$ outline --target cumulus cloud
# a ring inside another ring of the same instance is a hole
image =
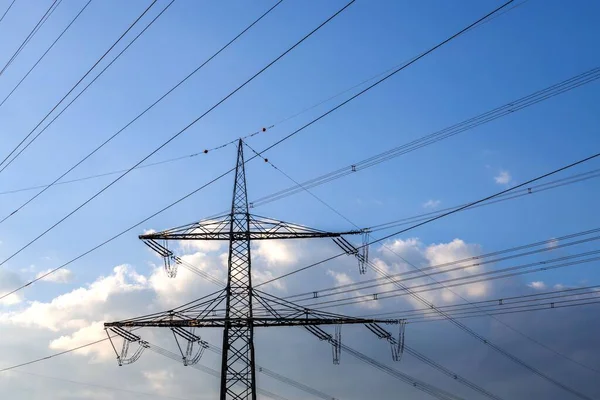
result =
[[[543,281],[532,281],[534,282],[530,282],[527,286],[533,289],[538,290],[542,290],[546,289],[547,286],[546,285]]]
[[[37,278],[44,276],[41,280],[43,281],[55,283],[68,283],[72,281],[74,276],[73,272],[68,269],[61,269],[49,275],[43,276],[47,274],[53,270],[48,268],[48,270],[42,271],[37,274],[36,277]]]
[[[87,286],[78,288],[54,298],[49,302],[31,301],[21,310],[0,314],[0,322],[10,323],[26,327],[38,327],[53,331],[84,326],[89,318],[93,318],[103,314],[104,306],[107,302],[116,300],[117,295],[125,293],[139,291],[148,288],[148,282],[145,277],[137,273],[130,267],[126,265],[121,265],[114,268],[111,275],[99,278]]]
[[[506,185],[511,183],[512,179],[511,175],[508,171],[504,170],[501,170],[498,175],[494,177],[494,179],[497,184]]]
[[[254,254],[267,262],[267,265],[271,267],[285,267],[297,261],[295,253],[290,242],[279,240],[268,240],[264,241],[259,241],[254,250]]]
[[[430,284],[432,280],[419,274],[413,273],[418,269],[440,266],[436,269],[427,271],[436,282],[448,279],[468,280],[469,275],[482,272],[484,267],[480,265],[470,266],[468,268],[456,269],[460,267],[465,267],[473,263],[467,261],[456,264],[456,261],[473,257],[481,253],[480,247],[476,244],[470,244],[459,239],[455,239],[447,243],[425,245],[416,238],[411,238],[404,240],[398,239],[387,243],[378,250],[380,258],[373,261],[388,273],[396,274],[402,273],[401,279],[403,284],[410,287]],[[459,296],[469,298],[481,298],[487,296],[490,292],[492,287],[489,282],[479,282],[455,287],[450,290],[428,291],[420,296],[435,304],[452,302],[459,300]],[[422,303],[407,296],[412,303],[422,307]],[[452,265],[445,265],[452,262]]]
[[[429,209],[436,208],[441,204],[441,200],[436,200],[430,199],[424,203],[422,204],[423,208]]]
[[[22,280],[20,279],[19,275],[13,272],[2,267],[0,267],[0,295],[3,295],[13,290],[22,284]],[[23,300],[22,296],[20,292],[16,292],[9,295],[0,300],[0,306],[11,306],[19,303]]]
[[[356,298],[355,300],[360,302],[355,303],[358,307],[370,309],[375,309],[380,308],[380,304],[376,301],[372,295],[369,295],[359,290],[355,290],[345,294],[345,297]],[[336,286],[346,285],[356,283],[347,273],[337,272],[328,269],[327,274],[333,278]]]

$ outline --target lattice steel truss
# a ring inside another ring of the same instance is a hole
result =
[[[134,362],[148,346],[133,330],[143,327],[167,327],[171,329],[182,355],[184,365],[190,365],[199,361],[206,344],[194,331],[198,327],[215,327],[224,329],[220,396],[220,400],[256,400],[254,334],[254,327],[302,326],[318,338],[332,344],[334,363],[339,363],[341,347],[341,324],[364,324],[380,338],[385,339],[392,345],[392,357],[397,361],[403,350],[404,336],[404,324],[400,321],[380,320],[357,318],[309,309],[256,289],[252,286],[250,245],[252,240],[322,238],[339,238],[343,235],[365,234],[361,231],[328,232],[249,214],[242,139],[239,140],[232,205],[229,214],[155,233],[140,236],[141,240],[165,259],[165,268],[169,276],[175,276],[178,257],[166,246],[169,240],[229,240],[228,275],[226,288],[169,311],[104,324],[110,339],[110,332],[123,338],[123,346],[121,352],[113,345],[120,365]],[[395,323],[401,325],[398,340],[378,324]],[[334,336],[325,331],[319,325],[336,325]],[[128,359],[127,354],[131,343],[139,344],[138,349]]]

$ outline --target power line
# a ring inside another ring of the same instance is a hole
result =
[[[420,360],[450,376],[462,384],[494,400],[500,400],[502,399],[479,386],[469,381],[444,367],[423,355],[411,349],[408,349],[411,354]],[[341,217],[357,228],[360,229],[357,225],[326,202],[306,188],[306,192]],[[294,179],[274,164],[271,160],[265,159],[266,162],[272,167],[285,176],[294,183],[298,184]],[[258,156],[260,154],[247,144],[245,145]]]
[[[437,307],[422,297],[412,291],[406,286],[392,278],[390,282],[395,285],[406,290],[410,295],[425,305],[430,307],[453,324],[476,339],[510,360],[542,378],[550,383],[579,398],[587,400],[592,400],[590,397],[580,392],[575,389],[560,382],[527,363],[513,354],[495,344],[488,339],[479,334],[461,322],[455,319],[450,315]],[[368,262],[370,266],[382,275],[386,276],[385,272],[371,262]]]
[[[144,161],[165,146],[228,98],[298,45],[352,4],[356,0],[353,0],[320,25],[289,49],[218,103],[184,128],[139,162],[133,166],[122,175],[98,192],[77,208],[25,246],[21,248],[18,252],[11,255],[9,259],[13,257],[44,235],[111,186],[132,170],[143,163]],[[183,196],[144,219],[120,232],[67,262],[51,270],[45,274],[32,280],[25,284],[1,296],[0,300],[30,285],[59,270],[109,243],[159,214],[183,201],[203,189],[226,176],[235,169],[231,168],[198,188]],[[275,147],[313,124],[376,86],[408,65],[404,65],[372,85],[313,120],[307,124],[262,150],[261,154]],[[506,3],[454,35],[450,38],[435,46],[434,48],[438,48],[443,44],[463,33],[471,27],[476,25],[514,1],[515,0],[511,0]],[[244,162],[247,163],[257,157],[254,156]],[[421,55],[430,53],[433,48]],[[0,265],[9,260],[6,258]]]
[[[33,28],[17,49],[3,67],[0,71],[0,77],[12,63],[31,39],[37,32],[46,21],[48,17],[52,14],[55,9],[62,0],[54,0],[53,2]],[[9,7],[9,9],[12,7],[12,3]]]
[[[352,284],[340,285],[340,286],[287,297],[286,299],[302,296],[307,298],[296,299],[296,301],[314,300],[315,295],[320,298],[339,295],[350,292],[384,286],[390,283],[383,283],[385,279],[379,278]],[[537,261],[509,267],[497,269],[455,278],[451,278],[442,282],[446,283],[458,280],[466,280],[481,276],[487,276],[497,274],[504,272],[525,269],[540,266],[550,265],[557,262],[575,259],[591,255],[598,254],[600,250],[593,250],[595,251],[579,253],[547,260]],[[464,265],[460,265],[450,269],[443,270],[433,267],[422,268],[423,272],[434,270],[430,275],[446,274],[452,272],[460,271],[485,265],[525,256],[541,252],[541,250],[512,256]],[[411,280],[420,279],[424,276],[412,274],[408,272],[389,275],[393,279],[409,275],[413,275],[400,280],[404,282]],[[567,245],[574,245],[582,243],[600,240],[600,235],[589,239]],[[424,286],[434,285],[430,283]]]
[[[24,191],[44,188],[48,186],[58,185],[77,182],[116,174],[123,172],[127,170],[117,170],[115,171],[107,172],[93,175],[76,179],[66,181],[43,185],[29,187],[1,192],[0,191],[0,195],[5,194],[14,193]],[[376,78],[394,69],[393,68],[387,70],[352,87],[338,94],[320,102],[310,107],[285,118],[278,122],[269,126],[269,129],[273,127],[298,116],[309,110],[314,108],[331,100],[339,96]],[[289,188],[285,190],[275,193],[257,200],[252,203],[256,206],[262,205],[281,198],[297,193],[297,191],[293,191],[294,188]],[[135,169],[144,168],[150,166],[158,165],[171,162],[182,160],[199,155],[201,152],[191,154],[177,157],[162,161],[161,162],[143,165]],[[562,88],[563,91],[559,93],[554,93],[553,96],[564,92],[573,88],[575,83],[582,84],[581,82],[571,82],[571,88]],[[510,113],[516,112],[515,105],[519,100],[517,100],[508,104],[512,107]],[[353,165],[358,168],[358,170],[368,167],[373,165],[369,165],[365,167],[362,166],[362,161]],[[262,128],[264,129],[254,132],[253,134],[244,136],[242,139],[252,136],[266,130],[268,128]],[[343,168],[335,172],[346,172],[352,169],[349,165],[347,168]],[[318,180],[320,178],[315,178],[310,182],[306,182],[302,185],[306,186],[314,180]],[[525,1],[515,6],[506,11],[509,11],[526,2]],[[329,180],[317,183],[317,184],[321,184],[331,181]],[[288,192],[284,196],[279,196],[283,192]],[[331,174],[327,174],[322,177],[328,177]],[[472,29],[474,29],[482,25],[477,25]],[[396,148],[388,151],[393,151],[400,148]],[[553,85],[559,87],[563,82],[561,84]],[[549,88],[542,91],[538,91],[539,93],[543,92]],[[381,162],[386,161],[391,158],[386,159]],[[317,186],[315,185],[311,185],[310,187]],[[407,62],[400,64],[397,65],[402,65]],[[151,108],[156,104],[154,104],[149,108]],[[298,189],[297,185],[294,189]],[[581,74],[580,73],[581,77],[585,74]],[[334,179],[336,179],[343,176],[340,176]],[[232,143],[236,140],[228,143]],[[207,153],[206,149],[204,152]],[[570,79],[575,79],[575,77]],[[0,102],[0,107],[2,104]],[[345,176],[346,174],[342,175]]]
[[[7,161],[35,131],[60,105],[92,71],[125,36],[143,17],[152,7],[156,4],[157,0],[153,0],[151,4],[146,8],[109,48],[76,83],[53,107],[38,123],[0,163],[1,168],[0,173],[9,165],[27,148],[39,137],[44,130],[41,131],[9,161]],[[174,0],[172,0],[163,10],[159,15],[171,6]],[[109,65],[109,66],[129,47],[128,45]],[[156,19],[155,17],[146,28],[147,29]],[[129,44],[131,45],[139,36],[139,35]],[[105,71],[103,70],[100,74],[101,74]]]
[[[302,38],[280,55],[210,108],[161,145],[114,180],[60,220],[9,257],[0,263],[2,265],[35,242],[102,193],[142,163],[179,136],[201,119],[274,64],[345,10],[357,0],[352,0]],[[38,281],[103,246],[133,229],[159,214],[179,203],[222,178],[232,172],[236,168],[232,168],[203,185],[135,224],[58,267],[1,296],[0,300]],[[251,158],[245,162],[248,162],[254,158]]]
[[[92,1],[93,0],[89,0],[87,2],[70,22],[63,30],[60,34],[53,42],[38,59],[25,75],[19,81],[8,94],[0,103],[0,107],[9,99],[16,90],[37,66],[45,57],[48,53],[67,31],[71,26],[79,17]]]
[[[463,210],[469,210],[520,198],[562,187],[600,177],[600,168],[589,171],[537,185],[533,185],[529,187],[499,196],[495,200],[482,203]],[[425,220],[433,215],[441,214],[447,211],[454,210],[463,207],[466,203],[434,211],[403,218],[369,227],[368,229],[372,231],[377,231],[384,230],[417,222]]]
[[[534,178],[527,181],[483,198],[467,204],[458,208],[428,219],[396,232],[387,235],[360,246],[363,247],[386,240],[392,237],[440,219],[476,205],[487,201],[519,188],[526,186],[532,183],[574,167],[594,159],[600,156],[600,152],[590,156]],[[261,286],[292,275],[311,268],[342,256],[347,253],[340,253],[320,261],[298,269],[289,272],[280,276],[261,283],[261,284],[255,286]]]
[[[268,128],[264,128],[249,135],[243,136],[242,140],[272,128],[280,124],[296,117],[331,100],[356,88],[361,86],[366,83],[391,71],[395,68],[404,64],[409,61],[407,61],[376,75],[353,86],[336,95],[323,100],[312,106],[285,118],[276,123],[269,125]],[[0,192],[0,195],[43,188],[47,186],[57,185],[78,182],[90,179],[121,173],[127,170],[118,170],[97,174],[72,180],[60,182],[53,184],[40,185]],[[155,163],[140,166],[135,169],[143,168],[150,166],[159,165],[164,163],[173,162],[196,156],[203,152],[198,152],[192,154],[180,156]],[[529,0],[527,0],[505,11],[507,12],[523,4]],[[475,29],[481,26],[481,24],[473,27],[472,29]],[[234,143],[237,139],[228,143]],[[257,206],[259,201],[255,201]],[[209,152],[206,149],[204,153]],[[0,104],[1,106],[6,99]]]
[[[16,1],[17,0],[13,0],[4,12],[0,18],[0,24],[4,19],[5,17],[12,7]]]
[[[585,253],[568,256],[568,258],[576,260],[546,266],[547,262],[543,261],[508,268],[495,271],[490,271],[454,278],[450,278],[444,281],[436,283],[436,282],[425,283],[412,286],[409,289],[416,293],[428,292],[453,287],[468,285],[527,274],[583,264],[600,260],[600,257],[593,257],[580,260],[575,259],[588,255]],[[343,305],[354,304],[354,302],[349,302],[341,304],[339,302],[343,300],[361,299],[368,298],[372,301],[375,296],[371,295],[358,295],[353,297],[342,299],[325,301],[307,304],[304,306],[311,306],[327,304]],[[391,290],[375,293],[377,300],[401,296],[409,294],[404,288]],[[529,267],[534,265],[543,265],[539,268],[518,272],[512,272],[502,275],[487,277],[487,276],[503,272]],[[596,254],[600,254],[600,249],[589,253]],[[449,285],[438,287],[430,287],[450,283]],[[481,276],[486,276],[486,278],[478,279],[472,279]],[[547,263],[553,263],[557,260],[552,260]],[[317,309],[326,308],[328,307],[315,307]],[[404,292],[401,294],[393,294],[398,292]],[[427,288],[416,291],[413,289],[420,289]]]
[[[485,112],[453,125],[399,146],[394,147],[375,155],[301,183],[304,188],[309,189],[374,166],[464,132],[497,119],[514,113],[530,106],[567,92],[581,86],[595,81],[600,78],[600,67],[596,67],[565,80]],[[299,185],[295,185],[252,201],[256,207],[304,191]]]
[[[0,263],[2,265],[24,250],[82,208],[124,177],[134,169],[170,143],[208,114],[232,96],[257,77],[295,48],[342,12],[357,0],[352,0],[321,24],[268,64],[239,86],[178,132],[131,167],[129,169],[93,195],[40,234]]]
[[[90,387],[111,391],[141,395],[163,398],[167,399],[184,400],[189,400],[184,398],[157,394],[132,390],[116,387],[114,387],[87,382],[78,381],[70,379],[63,378],[50,376],[29,372],[17,370],[16,372],[24,374],[41,378],[63,382]]]
[[[63,178],[91,157],[144,115],[199,71],[206,65],[267,15],[284,0],[280,0],[211,56],[203,62],[190,73],[141,112],[110,137],[104,141],[75,164],[68,169],[48,185],[44,185],[41,190],[0,221],[0,224],[7,220],[29,204],[51,187],[59,182]],[[58,114],[38,133],[38,137],[47,128],[98,78],[132,44],[149,28],[152,24],[175,0],[172,0],[163,11],[159,14],[128,44],[93,80]],[[131,169],[138,169],[170,162],[175,160],[165,160],[165,161],[144,165],[137,164]],[[118,173],[124,175],[130,172],[131,168],[111,173],[96,175],[96,177],[101,176],[105,176]],[[223,145],[215,147],[214,150],[222,148],[233,142],[229,142]],[[198,155],[199,153],[188,156],[190,157]],[[208,152],[208,150],[204,150],[203,154]],[[181,159],[179,156],[176,160]]]
[[[421,274],[421,276],[412,277],[407,279],[417,279],[423,276],[429,277],[435,284],[440,285],[445,289],[450,291],[466,302],[472,307],[476,308],[478,312],[482,312],[489,317],[495,320],[516,333],[545,349],[569,361],[596,372],[596,370],[585,365],[529,336],[491,314],[486,310],[484,310],[476,304],[450,289],[441,282],[436,280],[422,269],[411,263],[395,251],[384,244],[383,246],[401,259]],[[372,266],[378,272],[405,291],[428,306],[428,310],[433,311],[452,321],[457,316],[462,317],[466,312],[457,313],[461,315],[441,313],[439,307],[434,307],[432,303],[430,304],[413,291],[397,281],[380,269],[367,259],[365,262]],[[585,398],[585,396],[569,387],[536,370],[511,354],[493,345],[491,345],[495,350],[517,362],[538,375],[554,384],[579,397]],[[314,194],[309,190],[305,188],[306,192],[340,216],[358,228],[358,226],[330,205]],[[434,362],[426,359],[423,355],[416,354],[414,350],[408,349],[408,352],[423,361],[424,360],[430,365],[435,366]],[[480,392],[489,396],[489,392],[467,381],[462,383]],[[273,164],[271,160],[265,159],[272,167],[284,175],[293,182],[298,184],[294,179]],[[566,300],[564,301],[552,302],[547,304],[554,308],[557,303],[570,303],[574,300]],[[441,271],[437,268],[435,273],[446,273],[457,269],[461,269],[464,267],[458,267],[453,269]],[[589,239],[576,242],[577,243],[561,244],[560,246],[565,247],[568,245],[579,244],[591,240]],[[581,255],[556,258],[556,260],[568,260],[577,257]],[[600,253],[600,250],[583,253],[582,255],[591,255]],[[555,268],[546,266],[554,260],[540,262],[545,265],[544,269],[551,268]],[[308,307],[321,303],[314,303],[303,306]],[[462,328],[464,325],[459,322],[456,325]],[[454,281],[462,278],[448,279],[448,281]],[[504,270],[512,270],[517,267],[511,267]],[[476,332],[467,329],[467,333]],[[536,252],[525,253],[526,256]],[[596,257],[591,260],[598,260],[600,257]],[[247,146],[258,155],[248,144]],[[486,345],[488,340],[483,340]],[[600,240],[600,236],[595,238]],[[476,263],[477,266],[482,263]],[[476,265],[470,265],[471,268]],[[366,287],[362,287],[358,289],[363,289]],[[356,296],[360,298],[365,296]],[[596,292],[596,296],[600,293]],[[453,374],[448,371],[446,373]],[[335,295],[345,292],[340,292]],[[585,303],[580,305],[590,304]],[[474,275],[476,276],[481,275],[485,274]]]

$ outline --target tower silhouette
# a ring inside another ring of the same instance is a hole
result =
[[[229,242],[227,283],[225,288],[169,311],[103,324],[112,341],[109,331],[123,339],[123,347],[119,353],[113,343],[119,365],[132,363],[137,360],[148,345],[133,331],[143,327],[167,327],[171,329],[182,356],[184,366],[198,362],[206,346],[200,337],[195,332],[196,328],[223,328],[223,348],[221,364],[220,400],[256,400],[254,332],[255,328],[283,326],[301,326],[320,339],[332,343],[334,363],[339,363],[341,347],[341,324],[363,324],[379,337],[390,341],[393,359],[398,360],[403,350],[404,342],[404,322],[397,321],[357,318],[310,309],[264,292],[253,287],[252,276],[251,241],[257,240],[327,238],[339,238],[343,235],[359,235],[365,233],[359,230],[335,233],[318,230],[299,225],[250,214],[247,196],[243,142],[240,138],[238,145],[232,201],[230,213],[164,231],[138,236],[141,240],[163,257],[167,274],[172,277],[176,274],[177,264],[181,261],[167,246],[169,240],[220,240]],[[398,340],[382,327],[381,323],[398,323],[400,330]],[[335,325],[335,334],[331,335],[322,329],[320,325]],[[129,347],[133,342],[140,345],[128,358]]]

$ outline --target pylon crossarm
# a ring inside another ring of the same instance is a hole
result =
[[[114,322],[105,322],[104,327],[122,327],[145,326],[159,326],[154,324],[161,324],[160,326],[167,326],[171,322],[194,320],[215,314],[223,309],[217,308],[224,302],[225,296],[225,290],[220,290],[196,300],[185,304],[172,310],[155,313]]]
[[[161,255],[168,254],[169,250],[164,246],[158,244],[157,240],[243,240],[247,239],[254,240],[283,239],[328,238],[339,237],[343,235],[353,235],[362,234],[361,230],[355,230],[340,232],[329,232],[311,228],[297,224],[254,215],[248,215],[248,229],[241,231],[232,231],[230,228],[232,216],[228,214],[210,219],[158,232],[142,235],[138,237]]]
[[[136,327],[143,327],[194,328],[198,327],[209,328],[222,328],[226,326],[233,327],[246,327],[252,325],[257,328],[264,327],[287,326],[326,325],[370,324],[375,323],[391,323],[387,320],[377,320],[348,317],[344,318],[326,318],[312,317],[288,318],[283,315],[273,316],[274,317],[230,318],[183,319],[164,319],[112,322],[104,324],[107,327],[129,328]]]

